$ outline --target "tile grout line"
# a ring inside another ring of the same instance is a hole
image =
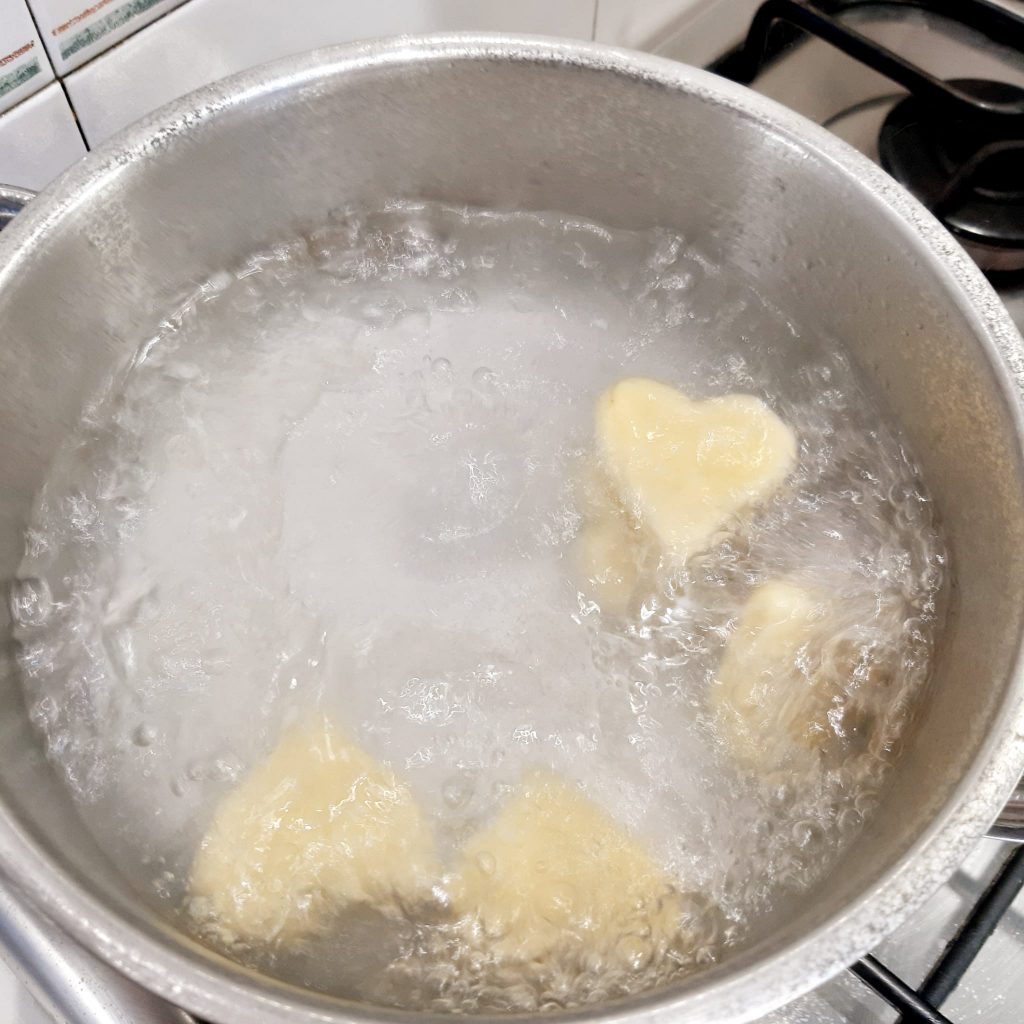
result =
[[[64,81],[64,76],[58,73],[46,47],[44,35],[35,14],[30,5],[27,1],[25,6],[32,21],[44,52],[54,74],[54,81],[60,88],[71,112],[75,125],[86,151],[90,152],[90,147]]]

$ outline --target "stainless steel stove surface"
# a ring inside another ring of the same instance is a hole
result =
[[[905,92],[888,79],[818,39],[805,39],[769,62],[750,86],[829,128],[875,161],[880,163],[878,139],[885,118]],[[1024,87],[1024,53],[997,45],[979,33],[953,25],[943,17],[907,5],[901,10],[860,4],[849,22],[860,32],[942,79],[990,79]],[[921,986],[1012,850],[1007,845],[984,838],[970,858],[933,900],[875,951],[874,956],[915,990]],[[956,1023],[1019,1024],[1024,1020],[1024,893],[1018,895],[959,982],[941,1006],[942,1014]],[[848,971],[802,998],[761,1019],[763,1024],[858,1024],[899,1020],[900,1015]],[[719,0],[655,49],[661,55],[703,65],[714,65],[729,47],[740,42],[758,4],[743,0]],[[992,276],[993,282],[1018,325],[1024,330],[1024,273]],[[1004,0],[997,5],[1024,18],[1024,2]]]

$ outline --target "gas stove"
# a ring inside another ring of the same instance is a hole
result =
[[[1018,325],[1024,330],[1024,0],[768,0],[706,0],[680,20],[677,30],[647,47],[658,54],[708,68],[747,85],[827,127],[883,167],[933,210],[983,267]],[[868,957],[807,995],[761,1019],[761,1024],[862,1024],[893,1021],[1017,1024],[1024,1019],[1024,847],[982,838],[972,855],[926,906]],[[187,1015],[136,1002],[113,974],[40,921],[32,935],[42,951],[53,945],[63,959],[50,984],[80,990],[85,1019],[119,1024],[194,1023]],[[19,998],[17,1024],[41,1024],[49,1018],[26,996]],[[0,913],[22,913],[21,908],[6,905],[0,888]],[[0,966],[0,1005],[10,983]]]
[[[931,209],[986,270],[1019,325],[1024,325],[1024,0],[772,0],[759,6],[750,0],[712,0],[675,32],[652,48],[661,55],[706,67],[752,87],[828,128],[889,171]]]
[[[1017,0],[891,0],[887,2],[770,0],[760,6],[745,0],[715,0],[653,49],[661,55],[704,66],[751,87],[827,127],[891,173],[938,216],[988,274],[1017,324],[1024,330],[1024,3]],[[848,1024],[852,1022],[941,1021],[1019,1024],[1024,1015],[1024,850],[986,838],[934,899],[866,959],[808,995],[763,1018],[762,1024]]]

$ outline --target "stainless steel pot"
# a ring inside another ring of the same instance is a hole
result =
[[[322,51],[262,68],[199,91],[135,125],[70,170],[0,236],[0,566],[8,578],[19,560],[25,516],[54,451],[75,423],[84,400],[192,284],[268,242],[318,224],[333,206],[410,195],[487,206],[556,209],[623,226],[665,225],[680,230],[714,258],[754,276],[767,301],[842,341],[890,404],[922,464],[953,554],[952,610],[927,697],[884,803],[832,874],[772,930],[686,984],[565,1016],[610,1021],[728,1021],[752,1018],[814,986],[875,945],[942,882],[996,817],[1024,768],[1024,680],[1020,667],[1024,598],[1024,345],[988,284],[939,225],[883,173],[826,132],[752,92],[675,63],[589,44],[479,36],[384,41]],[[7,660],[0,695],[0,864],[65,931],[141,984],[212,1021],[251,1024],[428,1019],[314,995],[244,969],[191,941],[150,909],[105,860],[51,774],[25,715],[13,665]]]

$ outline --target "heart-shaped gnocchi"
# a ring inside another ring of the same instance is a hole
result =
[[[548,771],[536,770],[525,779],[519,791],[492,821],[467,842],[450,888],[453,910],[474,932],[488,936],[490,952],[504,963],[529,962],[537,967],[561,965],[564,970],[578,971],[580,961],[612,970],[635,967],[635,958],[662,954],[687,942],[680,898],[670,878],[644,845],[569,782]]]
[[[318,932],[334,912],[356,903],[370,905],[385,914],[400,915],[403,904],[427,899],[440,870],[435,856],[431,831],[407,786],[383,765],[343,735],[326,716],[319,716],[309,728],[292,728],[269,757],[223,800],[193,861],[190,881],[191,907],[207,931],[226,943],[283,940]]]
[[[830,605],[824,598],[790,582],[772,581],[759,586],[744,605],[710,690],[710,702],[729,750],[740,764],[766,772],[777,769],[795,757],[819,751],[829,740],[827,713],[835,694],[841,691],[832,675],[822,669],[820,645],[832,626]]]
[[[796,462],[797,442],[793,431],[760,399],[752,395],[732,394],[700,401],[692,400],[672,387],[650,379],[630,378],[615,384],[599,398],[596,413],[596,433],[601,462],[622,503],[634,520],[654,535],[665,554],[678,563],[706,547],[722,524],[732,515],[769,497],[787,477]]]

